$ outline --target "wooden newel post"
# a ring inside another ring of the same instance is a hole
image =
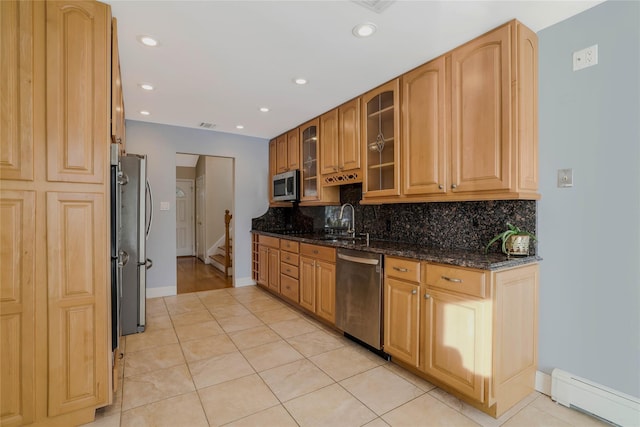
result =
[[[230,237],[229,233],[230,223],[232,216],[229,210],[225,210],[225,260],[224,264],[225,270],[225,277],[229,276],[228,270],[231,264],[230,247]]]

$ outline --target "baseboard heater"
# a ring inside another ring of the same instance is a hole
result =
[[[553,369],[551,376],[551,396],[554,401],[565,406],[585,412],[619,426],[640,426],[640,400],[636,398],[585,379],[559,369]]]

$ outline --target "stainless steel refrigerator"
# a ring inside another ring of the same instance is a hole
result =
[[[144,332],[145,326],[146,270],[152,267],[152,261],[147,258],[146,249],[146,241],[148,237],[152,221],[153,213],[152,208],[153,204],[151,190],[146,175],[147,155],[128,154],[119,158],[119,171],[120,206],[118,243],[119,247],[118,254],[121,283],[120,284],[120,314],[119,322],[122,335]]]

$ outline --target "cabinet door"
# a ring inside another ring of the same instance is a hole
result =
[[[108,138],[110,134],[109,119],[110,115],[108,94],[110,83],[109,55],[111,42],[111,19],[109,5],[92,1],[66,2],[46,2],[46,111],[47,133],[47,175],[49,181],[59,181],[97,183],[105,182],[109,151]]]
[[[414,366],[418,366],[419,346],[419,294],[419,286],[390,278],[385,278],[384,289],[384,350],[394,357]]]
[[[446,192],[445,122],[445,61],[443,56],[402,76],[402,103],[403,107],[402,122],[402,193],[408,195],[442,193]]]
[[[491,303],[467,297],[460,297],[423,287],[423,307],[421,331],[424,352],[422,358],[421,368],[427,373],[460,392],[480,402],[484,401],[484,378],[490,376],[491,347],[487,335],[487,321],[490,311],[485,305]]]
[[[269,193],[269,200],[273,202],[273,189],[272,180],[273,176],[277,173],[277,142],[275,138],[269,142],[269,175],[268,179]]]
[[[316,281],[317,295],[316,314],[326,320],[332,323],[335,323],[335,282],[336,268],[335,264],[320,261],[316,261]]]
[[[358,98],[341,105],[338,110],[339,120],[339,130],[338,135],[339,139],[338,150],[338,158],[339,156],[338,167],[339,171],[346,171],[360,168],[361,149],[360,132],[360,99]]]
[[[399,157],[400,153],[399,146],[399,113],[400,109],[399,100],[399,78],[388,83],[362,96],[363,110],[363,151],[365,160],[363,191],[363,197],[370,197],[399,195],[400,189]]]
[[[510,34],[511,24],[500,28],[456,49],[451,53],[452,75],[451,104],[452,102],[451,145],[452,154],[451,189],[456,192],[508,189],[510,185],[510,172],[511,146],[510,132],[512,120],[511,113],[511,39]]]
[[[2,60],[0,64],[0,116],[0,175],[1,179],[34,180],[34,135],[36,123],[43,123],[43,118],[37,116],[43,101],[41,92],[37,90],[41,81],[34,75],[35,67],[39,70],[44,70],[44,64],[39,61],[45,59],[42,50],[36,53],[36,43],[34,35],[34,2],[12,1],[0,1],[0,56]]]
[[[300,256],[300,272],[299,281],[300,289],[299,300],[300,306],[310,311],[315,313],[316,305],[316,264],[315,260]]]
[[[269,248],[268,253],[268,288],[278,293],[280,292],[280,251],[275,249]]]
[[[2,347],[0,369],[1,388],[0,413],[0,425],[29,425],[34,419],[35,353],[36,340],[35,321],[35,238],[35,192],[2,190],[0,194],[0,215],[2,222],[0,229],[0,240],[2,244],[0,251],[0,284],[0,340]],[[3,15],[7,8],[7,2],[0,2]]]
[[[287,133],[287,170],[293,170],[300,169],[300,144],[299,129],[297,128]]]
[[[288,154],[287,135],[285,134],[276,138],[276,173],[280,173],[288,171]]]
[[[302,187],[301,196],[301,201],[308,201],[319,200],[319,169],[318,165],[319,153],[318,135],[319,121],[320,120],[316,119],[300,127],[301,129],[302,160],[301,177]]]
[[[112,20],[112,40],[111,44],[112,48],[111,55],[112,60],[111,91],[111,128],[112,142],[119,144],[121,154],[125,153],[125,117],[121,76],[118,45],[117,30],[117,21],[114,17]]]
[[[338,108],[324,114],[320,118],[321,149],[321,162],[320,169],[322,174],[328,174],[336,172],[339,170],[339,158],[338,151],[339,140],[338,131],[339,127],[338,112]]]
[[[107,329],[109,324],[104,320],[109,318],[107,309],[108,295],[108,269],[107,212],[103,195],[96,193],[82,193],[48,192],[46,200],[47,224],[47,273],[49,322],[48,327],[49,363],[48,394],[49,398],[48,415],[55,416],[107,402],[109,367]]]
[[[269,287],[268,286],[269,282],[269,248],[263,245],[259,245],[258,254],[258,261],[259,265],[258,270],[258,277],[257,284]]]

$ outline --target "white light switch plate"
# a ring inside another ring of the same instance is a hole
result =
[[[594,65],[598,64],[598,44],[586,48],[573,53],[573,71],[577,71]]]
[[[160,210],[162,211],[166,211],[170,210],[170,202],[160,202]]]
[[[573,174],[572,169],[559,169],[557,175],[557,188],[564,188],[573,187]]]

